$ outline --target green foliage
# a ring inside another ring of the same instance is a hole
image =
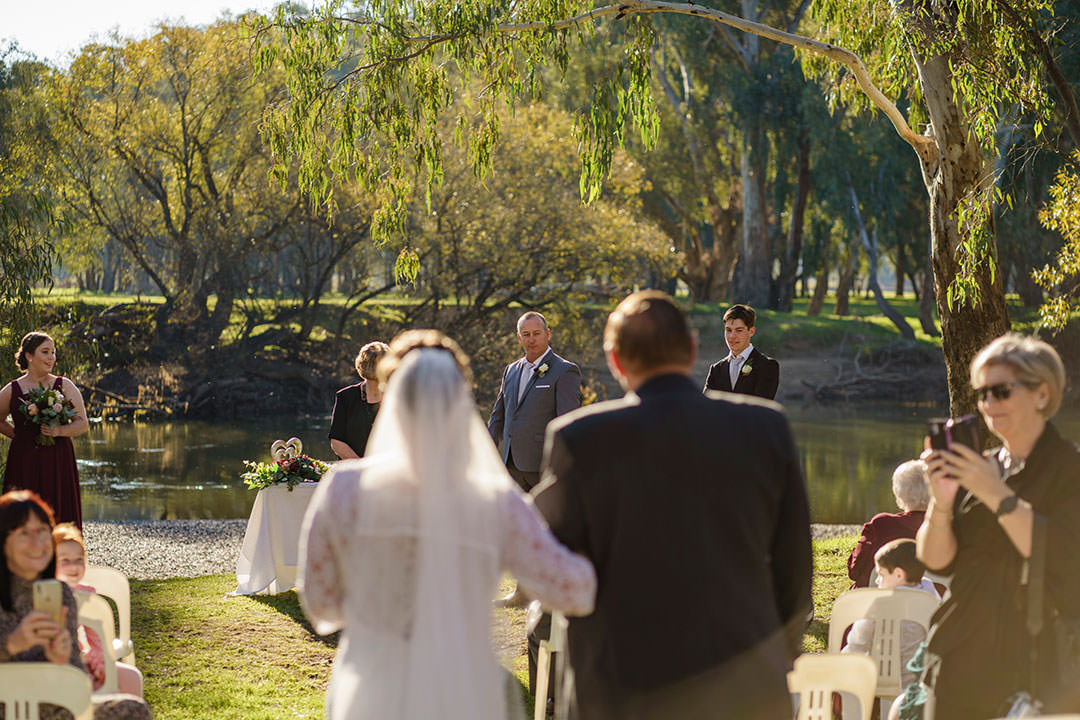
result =
[[[815,0],[811,12],[821,37],[859,54],[879,88],[908,108],[909,125],[930,124],[925,133],[934,139],[945,134],[944,124],[958,122],[963,133],[980,147],[985,158],[992,159],[998,155],[997,132],[1009,113],[1021,112],[1032,121],[1038,138],[1052,111],[1043,76],[1044,68],[1032,38],[1041,34],[1040,20],[1053,12],[1053,0],[1026,0],[1006,4],[991,0],[968,0],[942,5],[915,0],[887,3],[876,0]],[[952,207],[943,209],[960,240],[943,246],[943,251],[954,255],[959,270],[947,289],[948,306],[978,306],[984,279],[996,273],[996,252],[991,221],[995,203],[1003,199],[986,177],[970,178]],[[846,71],[836,74],[834,65],[819,55],[804,51],[800,55],[809,74],[834,76],[830,101],[865,109],[871,104]],[[939,143],[938,152],[946,163],[957,148]],[[949,87],[940,86],[926,79],[940,77]],[[945,106],[958,115],[954,119],[943,114]],[[944,74],[936,76],[932,68],[941,64]]]
[[[40,64],[18,58],[17,50],[10,48],[0,53],[0,315],[4,320],[0,327],[0,344],[7,346],[32,327],[35,317],[32,290],[39,285],[52,285],[52,265],[58,260],[54,245],[54,233],[63,227],[63,218],[57,211],[50,185],[50,166],[42,119],[43,107],[33,91],[44,69]]]
[[[1050,189],[1050,199],[1040,213],[1040,219],[1044,226],[1061,234],[1064,242],[1053,262],[1034,272],[1033,277],[1040,286],[1053,293],[1039,310],[1043,324],[1057,332],[1064,328],[1072,312],[1080,308],[1080,172],[1075,165],[1061,170],[1057,176],[1056,182]],[[1073,155],[1074,161],[1080,165],[1080,150]]]
[[[517,3],[482,0],[454,3],[377,0],[348,13],[342,0],[336,0],[305,17],[280,7],[271,21],[252,21],[256,69],[267,73],[283,67],[289,100],[274,106],[263,122],[263,132],[278,163],[274,176],[286,183],[293,158],[300,187],[332,211],[337,206],[336,185],[339,180],[355,181],[375,198],[371,232],[378,241],[408,239],[406,208],[419,181],[426,197],[443,179],[444,138],[439,125],[445,116],[479,180],[486,180],[493,167],[493,147],[501,140],[501,108],[539,97],[542,87],[541,67],[567,68],[570,40],[590,36],[592,23],[568,20],[587,12],[591,3],[581,0],[533,0]],[[594,106],[577,120],[582,159],[581,196],[594,201],[613,161],[613,149],[623,141],[626,121],[636,122],[646,143],[656,137],[657,121],[648,89],[649,55],[653,34],[644,18],[630,21],[625,55],[609,77],[596,85]],[[407,256],[397,267],[406,276],[418,268]]]
[[[249,469],[241,476],[248,488],[255,489],[262,489],[279,484],[286,484],[290,492],[299,483],[309,481],[319,481],[329,466],[324,462],[305,455],[294,457],[286,457],[268,462],[257,462],[245,460],[244,463]]]

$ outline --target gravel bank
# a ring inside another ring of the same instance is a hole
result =
[[[85,522],[84,530],[90,564],[114,567],[132,579],[183,577],[234,573],[247,521],[233,520],[121,521],[115,522]],[[861,531],[861,525],[836,525],[814,524],[812,528],[813,539],[823,539]]]

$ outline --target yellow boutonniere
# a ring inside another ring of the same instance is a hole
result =
[[[744,376],[749,375],[752,370],[752,365],[746,362],[740,370],[740,374]]]
[[[546,363],[544,363],[538,367],[536,372],[538,377],[544,377],[549,370],[549,365]]]

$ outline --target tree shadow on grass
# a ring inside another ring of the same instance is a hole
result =
[[[327,646],[333,648],[338,646],[341,633],[337,632],[324,636],[317,635],[312,626],[304,614],[299,602],[298,596],[295,590],[290,590],[286,592],[273,595],[256,594],[245,596],[249,599],[271,608],[295,621],[311,634],[314,639]]]

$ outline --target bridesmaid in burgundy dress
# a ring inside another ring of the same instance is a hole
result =
[[[16,363],[25,373],[0,390],[0,433],[12,438],[4,471],[3,492],[19,489],[32,490],[50,505],[58,522],[72,522],[81,528],[82,522],[78,472],[71,438],[86,432],[89,428],[82,394],[70,380],[51,374],[57,355],[54,341],[46,333],[32,332],[25,335],[15,356]],[[32,423],[22,410],[25,394],[42,383],[58,390],[74,404],[77,415],[73,422],[59,427],[44,427]],[[38,433],[55,438],[55,445],[42,446],[35,443]],[[6,422],[10,413],[14,425]]]

